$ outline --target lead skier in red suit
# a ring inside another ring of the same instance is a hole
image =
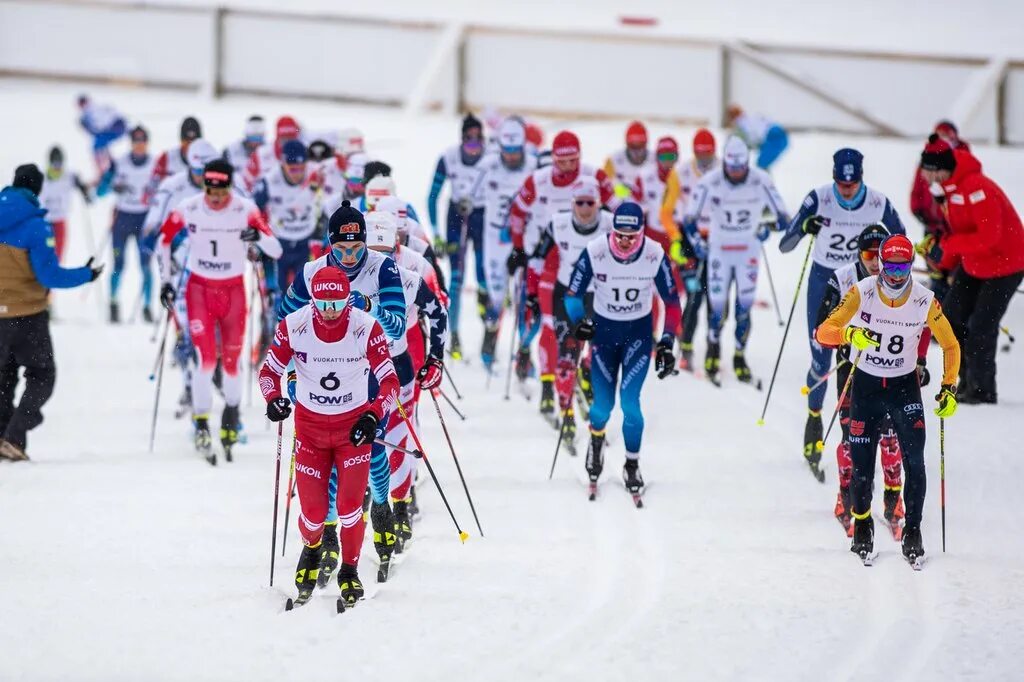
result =
[[[357,571],[364,533],[362,502],[368,481],[372,445],[381,416],[394,409],[400,386],[384,332],[373,316],[349,305],[350,284],[346,275],[338,268],[328,267],[315,272],[310,286],[311,302],[280,320],[258,380],[267,405],[267,417],[273,421],[283,421],[291,412],[291,405],[281,392],[281,379],[289,362],[294,360],[296,376],[295,432],[296,436],[295,472],[297,488],[302,511],[297,521],[304,545],[296,570],[297,604],[305,603],[316,586],[324,550],[322,540],[328,504],[328,483],[333,465],[339,472],[337,510],[341,525],[341,567],[337,574],[342,599],[350,606],[364,595]],[[372,385],[377,386],[376,397],[372,397]]]
[[[223,374],[222,389],[225,401],[220,434],[226,457],[231,461],[231,449],[238,439],[241,381],[239,365],[247,314],[244,274],[250,245],[254,245],[270,258],[279,258],[283,249],[255,204],[232,190],[232,166],[224,159],[214,159],[203,170],[204,192],[182,202],[166,219],[161,229],[161,266],[162,276],[161,301],[168,310],[173,310],[177,287],[171,281],[171,244],[176,235],[185,230],[187,242],[181,247],[187,251],[185,268],[190,274],[185,290],[186,310],[190,334],[198,356],[199,371],[193,382],[192,399],[196,449],[215,465],[217,456],[213,453],[208,420],[213,401],[213,377],[218,357],[218,331]]]

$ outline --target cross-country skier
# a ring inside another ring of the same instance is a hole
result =
[[[450,293],[450,352],[455,359],[461,358],[461,346],[458,332],[461,294],[470,247],[474,255],[478,305],[482,309],[486,307],[487,301],[482,239],[484,212],[482,198],[475,198],[472,193],[481,169],[480,162],[484,154],[483,125],[474,115],[468,113],[462,122],[460,144],[449,148],[438,158],[427,202],[430,221],[437,239],[435,246],[443,245],[449,260],[451,270]],[[445,230],[438,228],[437,202],[445,182],[450,182],[451,188]]]
[[[655,164],[648,148],[648,131],[641,121],[633,121],[628,125],[625,136],[625,147],[616,151],[606,159],[603,170],[613,185],[616,196],[621,200],[636,199],[637,180],[654,168]]]
[[[131,149],[129,153],[113,161],[102,177],[96,191],[97,196],[101,197],[112,191],[117,196],[111,229],[114,261],[110,285],[110,322],[115,323],[120,322],[120,310],[117,298],[121,277],[124,267],[125,251],[129,237],[135,240],[142,274],[142,317],[147,322],[152,322],[152,274],[150,266],[151,251],[144,243],[142,231],[148,210],[144,197],[156,161],[148,152],[148,132],[139,125],[130,131]]]
[[[778,245],[783,254],[792,251],[806,234],[816,238],[811,256],[813,263],[808,274],[806,307],[807,325],[812,364],[807,375],[807,386],[814,386],[830,370],[832,349],[822,347],[813,336],[817,313],[829,279],[836,268],[857,261],[859,234],[870,224],[881,223],[893,234],[904,234],[905,230],[893,205],[883,194],[867,186],[863,180],[863,155],[855,149],[841,148],[833,156],[833,183],[820,186],[808,193]],[[816,446],[823,436],[821,413],[828,382],[823,383],[808,394],[808,415],[805,426],[803,453],[812,469],[817,469],[822,457]]]
[[[602,471],[605,430],[615,399],[615,389],[621,375],[619,390],[623,415],[623,434],[626,451],[623,479],[636,504],[640,506],[644,483],[638,466],[644,422],[640,401],[640,391],[649,368],[652,348],[652,304],[655,288],[665,304],[665,330],[657,346],[655,361],[658,377],[663,379],[673,372],[674,359],[672,347],[681,312],[668,257],[659,244],[643,235],[644,218],[642,208],[633,202],[625,202],[615,211],[612,234],[598,238],[589,243],[573,269],[565,305],[577,339],[591,343],[594,400],[590,414],[591,440],[586,462],[592,500],[596,494],[598,479]],[[594,290],[593,316],[586,319],[584,298],[591,284]]]
[[[266,136],[266,126],[264,118],[259,115],[252,115],[247,120],[244,127],[243,137],[230,145],[224,151],[223,157],[234,167],[234,177],[236,188],[248,197],[252,192],[257,179],[249,174],[254,166],[254,157],[258,155],[265,146]]]
[[[213,452],[209,424],[209,413],[212,407],[213,374],[218,360],[218,333],[223,373],[222,386],[225,404],[221,419],[220,438],[229,462],[232,457],[232,449],[238,439],[241,384],[239,365],[247,314],[244,274],[250,244],[272,258],[281,256],[281,245],[254,204],[232,189],[232,166],[221,158],[208,162],[203,171],[204,194],[185,201],[172,211],[161,228],[162,304],[172,310],[178,292],[171,275],[171,243],[184,230],[188,241],[186,268],[190,273],[184,294],[190,335],[198,355],[199,366],[192,393],[196,448],[212,464],[216,464],[216,456]]]
[[[560,425],[563,439],[572,450],[576,432],[576,422],[572,402],[577,371],[583,344],[574,334],[575,321],[570,318],[565,301],[574,267],[587,246],[596,239],[606,238],[612,231],[613,215],[600,207],[600,193],[596,179],[583,176],[574,187],[571,211],[555,215],[542,234],[540,243],[533,252],[527,274],[527,309],[539,311],[538,290],[543,267],[549,258],[554,259],[557,275],[552,296],[554,326],[558,347],[555,384],[560,410],[556,425]],[[593,309],[591,303],[592,295],[585,296],[585,309],[588,315]],[[589,363],[586,363],[585,385],[592,386]]]
[[[523,184],[536,168],[536,158],[526,153],[526,127],[519,117],[509,117],[502,122],[498,130],[498,153],[489,155],[481,163],[482,168],[473,194],[479,195],[484,206],[483,253],[488,300],[485,318],[485,331],[480,358],[489,372],[493,364],[500,322],[508,293],[507,288],[508,277],[507,262],[512,246],[508,225],[509,210],[513,200]]]
[[[178,146],[162,152],[156,161],[147,189],[145,199],[148,203],[149,199],[156,191],[161,182],[165,179],[188,168],[188,149],[193,141],[202,137],[200,122],[192,116],[187,116],[181,123],[179,136],[180,142]]]
[[[324,528],[330,504],[336,519],[341,519],[341,568],[338,572],[338,583],[344,605],[352,605],[365,594],[357,570],[364,534],[362,502],[370,468],[371,446],[379,423],[396,402],[399,386],[383,329],[371,314],[351,304],[349,280],[339,268],[325,267],[316,271],[309,285],[310,303],[287,315],[277,326],[273,342],[260,372],[260,387],[267,404],[267,417],[276,423],[288,417],[292,410],[289,400],[282,395],[281,378],[291,362],[295,362],[295,473],[301,511],[297,524],[304,543],[296,570],[297,604],[306,603],[317,584],[328,545],[325,539],[333,534],[334,548],[338,549],[337,530]],[[337,500],[329,501],[328,486],[333,471],[337,477]],[[368,377],[372,377],[377,393],[371,392]]]
[[[92,149],[97,172],[97,179],[105,172],[110,162],[109,146],[123,135],[127,129],[126,119],[122,114],[111,106],[94,102],[89,96],[82,94],[77,99],[80,112],[79,124],[92,138]]]
[[[55,251],[59,262],[62,257],[67,236],[67,221],[72,193],[77,190],[87,206],[92,202],[89,189],[76,172],[64,169],[65,159],[62,149],[58,146],[54,146],[49,151],[47,168],[42,189],[39,193],[38,200],[41,206],[47,211],[46,220],[52,225],[55,242]],[[106,163],[110,163],[109,158]]]
[[[709,315],[705,371],[709,379],[717,384],[720,365],[720,337],[730,290],[734,283],[736,289],[735,312],[735,352],[733,358],[733,369],[740,382],[752,382],[752,375],[745,358],[745,349],[751,329],[750,313],[755,297],[762,244],[769,236],[773,225],[785,225],[788,219],[784,204],[767,172],[749,165],[749,148],[739,137],[730,137],[724,147],[722,168],[706,174],[698,184],[684,220],[684,228],[698,257],[710,266],[707,274]],[[706,213],[708,218],[708,236],[706,241],[700,237],[697,226],[700,216]]]
[[[879,251],[881,274],[863,279],[854,286],[816,332],[816,341],[832,349],[846,342],[855,348],[849,427],[853,471],[851,486],[851,513],[855,524],[851,549],[869,564],[874,554],[874,525],[871,512],[876,446],[889,418],[902,447],[906,479],[905,492],[906,515],[902,541],[903,554],[916,568],[924,554],[920,529],[926,488],[924,453],[926,426],[916,361],[920,339],[926,327],[933,333],[943,350],[943,375],[935,412],[941,418],[952,416],[956,409],[955,386],[960,360],[960,349],[950,326],[932,292],[912,279],[914,247],[905,235],[892,235],[883,242]]]

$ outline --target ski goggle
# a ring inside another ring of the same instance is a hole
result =
[[[657,160],[660,162],[671,163],[675,163],[678,158],[678,153],[674,152],[661,152],[657,154]]]
[[[634,232],[624,232],[616,230],[613,230],[612,234],[615,239],[619,242],[627,244],[631,244],[641,237],[641,232],[638,231]]]
[[[592,206],[596,206],[596,201],[591,199],[578,199],[574,201],[575,206],[579,207]]]
[[[313,299],[312,301],[315,307],[321,312],[330,311],[342,311],[348,306],[348,297],[341,299]]]
[[[878,250],[877,249],[873,250],[860,250],[860,258],[865,261],[875,261],[878,257]]]
[[[909,262],[902,263],[898,262],[883,262],[881,268],[882,271],[885,276],[898,280],[907,278],[911,274],[913,263]]]
[[[501,148],[501,153],[509,155],[516,155],[524,153],[524,147],[520,145],[516,145],[506,146],[503,145]]]

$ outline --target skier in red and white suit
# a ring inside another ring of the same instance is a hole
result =
[[[570,131],[561,131],[555,136],[552,146],[552,165],[535,170],[526,180],[512,204],[508,219],[513,245],[508,264],[510,273],[527,264],[527,249],[532,251],[540,241],[540,233],[557,213],[571,210],[572,193],[580,178],[586,176],[594,178],[599,188],[601,204],[613,211],[621,201],[615,197],[613,185],[603,170],[580,163],[581,148],[578,137]],[[557,274],[557,261],[553,257],[545,263],[538,290],[542,325],[540,345],[540,360],[542,387],[541,412],[547,414],[554,414],[554,377],[558,353],[556,336],[554,330],[552,295]],[[528,310],[529,316],[535,316],[538,311]],[[518,360],[517,365],[524,365],[523,360]]]
[[[280,422],[291,413],[291,404],[282,394],[281,379],[290,361],[294,361],[296,377],[295,438],[295,475],[301,510],[297,524],[304,544],[295,579],[301,596],[315,587],[321,559],[324,524],[328,509],[328,483],[333,465],[339,472],[337,510],[341,525],[341,567],[337,575],[343,598],[354,601],[363,595],[356,572],[364,536],[363,498],[368,482],[372,444],[381,415],[394,410],[400,386],[383,329],[373,316],[349,304],[350,281],[339,268],[329,267],[318,270],[311,279],[311,302],[280,320],[259,376],[259,384],[267,404],[267,418]],[[370,386],[373,380],[379,386],[375,397],[371,397]]]
[[[185,289],[186,309],[190,334],[199,358],[199,371],[193,382],[192,401],[196,432],[196,446],[213,464],[217,461],[210,451],[209,412],[212,406],[213,375],[217,362],[217,333],[219,329],[223,375],[222,387],[226,405],[221,419],[221,440],[227,451],[237,440],[241,379],[238,371],[247,314],[244,274],[250,245],[254,245],[271,258],[279,258],[283,249],[255,204],[232,189],[232,165],[223,159],[216,159],[206,164],[203,172],[204,192],[181,203],[171,212],[161,227],[161,261],[162,279],[161,300],[166,307],[172,308],[176,294],[171,278],[170,250],[172,239],[183,230],[187,230],[187,242],[183,247],[187,252],[186,268],[191,273]]]

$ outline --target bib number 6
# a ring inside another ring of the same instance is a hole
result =
[[[319,383],[322,388],[327,391],[336,391],[340,386],[340,381],[333,371],[322,377]]]

